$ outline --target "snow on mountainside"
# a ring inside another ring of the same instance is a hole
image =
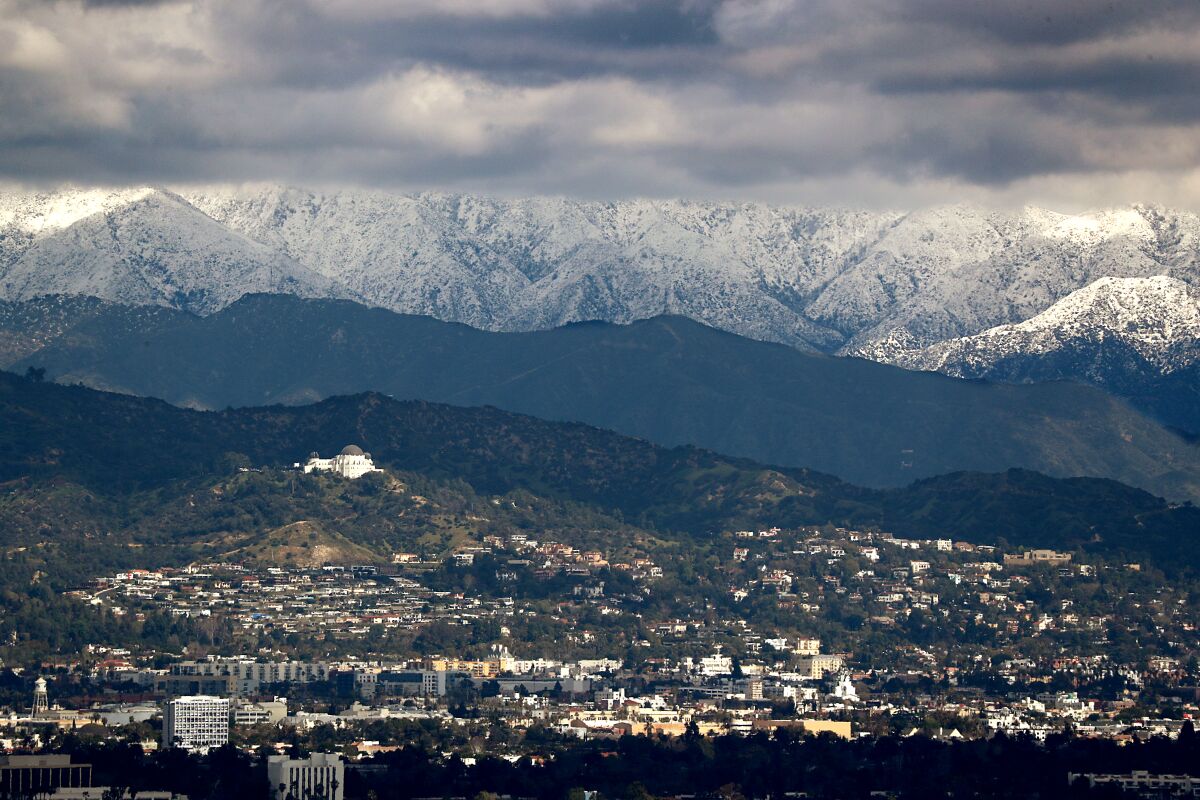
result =
[[[622,322],[668,313],[683,314],[750,337],[832,349],[843,337],[811,323],[790,296],[832,275],[859,238],[872,235],[880,223],[869,215],[843,215],[857,223],[827,232],[794,213],[755,206],[721,206],[665,202],[588,203],[548,198],[509,200],[430,194],[403,196],[364,192],[315,193],[292,189],[270,188],[256,192],[218,190],[190,194],[190,201],[211,216],[250,237],[280,249],[326,275],[339,280],[370,302],[398,311],[425,314],[495,330],[521,330],[595,319]],[[802,230],[806,224],[817,230],[810,243]]]
[[[371,304],[402,312],[426,315],[483,328],[496,328],[520,302],[530,280],[506,257],[446,220],[445,215],[424,199],[373,192],[342,192],[323,194],[277,187],[251,194],[218,190],[189,196],[192,204],[233,230],[286,255],[341,284]]]
[[[898,354],[892,360],[900,366],[972,377],[987,376],[999,363],[1016,358],[1032,359],[1066,355],[1076,357],[1081,378],[1097,379],[1103,376],[1096,371],[1095,355],[1102,350],[1132,353],[1164,375],[1194,364],[1200,357],[1200,293],[1183,282],[1163,275],[1147,278],[1102,278],[1077,291],[1032,318],[1021,323],[998,326],[977,335],[941,342],[928,348]]]
[[[755,338],[893,362],[935,344],[1029,319],[1098,279],[1168,276],[1191,286],[1200,285],[1200,219],[1196,215],[1140,206],[1082,215],[1064,215],[1033,208],[1007,213],[954,205],[905,214],[676,201],[587,202],[552,198],[498,199],[442,194],[403,195],[371,191],[322,192],[269,186],[199,188],[177,195],[152,189],[113,193],[78,190],[48,195],[0,194],[0,299],[19,299],[56,292],[94,295],[130,303],[156,303],[209,313],[250,290],[343,296],[402,312],[424,314],[494,330],[534,329],[593,319],[623,322],[670,312]]]
[[[277,246],[331,278],[341,279],[370,301],[398,310],[425,313],[493,329],[544,328],[589,318],[621,322],[662,313],[677,313],[752,337],[889,360],[891,354],[1026,319],[1098,278],[1170,275],[1193,284],[1199,280],[1200,220],[1196,216],[1140,206],[1086,215],[1066,215],[1030,208],[1009,214],[953,205],[905,214],[672,201],[584,202],[544,198],[505,200],[434,194],[404,196],[354,192],[328,194],[269,188],[192,193],[188,199],[215,218],[257,240]],[[501,286],[464,310],[437,300]],[[397,224],[400,213],[421,223]],[[393,294],[403,275],[406,295]]]
[[[1200,219],[1194,215],[1138,207],[1072,217],[1029,207],[1016,214],[980,213],[962,209],[950,217],[947,209],[910,215],[896,230],[913,227],[899,243],[889,235],[862,261],[838,280],[814,305],[817,318],[862,306],[854,301],[866,291],[875,302],[863,316],[844,328],[851,338],[841,352],[886,361],[894,360],[898,352],[924,347],[943,340],[970,335],[1000,325],[1025,320],[1101,277],[1144,277],[1167,274],[1196,286],[1200,279],[1196,258],[1200,248]]]
[[[52,294],[85,295],[135,305],[169,305],[204,314],[217,310],[250,292],[289,293],[307,297],[348,296],[343,289],[289,258],[212,220],[176,195],[162,190],[143,189],[120,192],[87,192],[5,196],[0,201],[0,297],[14,302]]]

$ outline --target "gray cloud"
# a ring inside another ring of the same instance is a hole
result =
[[[968,199],[1075,203],[1154,201],[1200,205],[1200,2],[1002,1],[920,0],[411,0],[164,0],[0,0],[0,177],[26,182],[150,182],[274,180],[590,196],[683,195],[870,204]]]
[[[979,38],[1021,45],[1043,44],[1064,45],[1159,28],[1194,27],[1200,20],[1200,5],[1178,0],[1142,0],[1136,3],[1127,3],[1116,0],[1056,0],[1052,3],[1035,0],[995,0],[979,3],[950,0],[910,0],[900,5],[894,16],[899,20],[965,31]]]

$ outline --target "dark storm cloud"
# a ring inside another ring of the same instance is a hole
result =
[[[1200,53],[1193,59],[1164,59],[1117,57],[1081,64],[1059,65],[1033,59],[999,68],[976,70],[965,69],[945,74],[918,73],[909,75],[899,74],[883,77],[874,85],[881,91],[891,94],[934,92],[963,92],[1000,91],[1016,93],[1071,92],[1142,103],[1146,103],[1160,99],[1196,98],[1200,77]]]
[[[83,0],[83,6],[90,8],[121,7],[154,6],[155,5],[160,5],[167,2],[178,2],[181,0]]]
[[[1140,176],[1134,186],[1179,198],[1180,175],[1200,175],[1200,54],[1200,2],[873,0],[414,0],[234,0],[141,2],[113,0],[0,1],[0,175],[15,179],[123,182],[258,180],[314,181],[588,195],[669,194],[806,197],[840,183],[849,199],[868,202],[909,189],[914,195],[1003,192],[1021,184],[1085,197],[1101,184],[1112,200],[1160,198],[1122,196],[1124,176]]]
[[[963,30],[980,38],[1020,45],[1062,45],[1120,35],[1157,27],[1194,27],[1200,20],[1200,4],[1177,0],[1140,0],[1136,2],[1108,0],[990,0],[983,2],[956,0],[911,0],[896,5],[895,17],[900,21]]]
[[[468,16],[443,12],[435,6],[403,16],[361,17],[339,15],[314,3],[300,1],[252,3],[214,15],[213,21],[224,36],[246,47],[270,51],[276,78],[291,85],[329,86],[371,80],[384,71],[421,64],[479,72],[498,82],[537,84],[615,74],[653,78],[684,77],[702,61],[710,70],[718,67],[710,50],[719,43],[712,25],[712,6],[655,0],[624,4],[566,6],[552,14],[519,11],[503,16]]]

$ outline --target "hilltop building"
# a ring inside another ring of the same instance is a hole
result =
[[[371,472],[382,471],[376,468],[370,455],[356,445],[351,444],[343,448],[339,454],[331,458],[322,458],[315,452],[310,455],[309,459],[303,466],[303,472],[308,473],[315,471],[330,471],[349,479],[356,479]]]
[[[1046,549],[1027,550],[1020,554],[1005,554],[1003,559],[1005,565],[1016,566],[1020,565],[1039,564],[1060,565],[1069,563],[1072,559],[1072,554]]]

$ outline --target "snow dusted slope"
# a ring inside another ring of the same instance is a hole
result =
[[[628,321],[676,312],[740,334],[804,346],[834,349],[843,337],[808,321],[797,301],[838,272],[848,253],[873,236],[889,217],[866,214],[830,214],[847,224],[830,226],[798,212],[763,207],[640,201],[591,203],[549,198],[501,200],[455,195],[426,194],[405,196],[358,192],[320,193],[271,187],[252,191],[211,190],[188,195],[194,205],[245,235],[281,250],[356,291],[369,301],[396,311],[425,314],[495,330],[545,328],[582,320]]]
[[[5,246],[0,253],[0,297],[15,302],[52,294],[90,296],[133,305],[165,305],[208,314],[251,292],[286,293],[309,297],[349,296],[345,290],[275,250],[222,226],[169,191],[142,189],[123,192],[72,192],[4,197],[0,207],[0,230],[4,231]]]
[[[1038,358],[1067,354],[1078,363],[1082,375],[1095,380],[1103,378],[1103,352],[1131,354],[1164,375],[1195,363],[1200,357],[1200,293],[1181,281],[1163,275],[1147,278],[1101,278],[1022,323],[999,326],[973,336],[942,342],[925,349],[902,354],[895,361],[902,366],[968,377],[987,376],[996,365],[1013,357]]]
[[[1196,260],[1200,247],[1200,220],[1194,215],[1138,207],[1072,217],[1029,207],[1017,214],[980,213],[965,209],[911,214],[861,262],[845,274],[809,309],[819,318],[864,306],[855,300],[867,289],[876,289],[870,297],[878,301],[843,329],[851,338],[841,352],[884,361],[896,361],[900,352],[921,348],[943,340],[975,334],[995,326],[1029,319],[1071,293],[1103,277],[1144,277],[1167,274],[1196,286],[1199,277]],[[900,230],[906,233],[904,241],[893,241]]]
[[[152,192],[148,187],[122,190],[100,190],[94,189],[57,192],[0,192],[0,275],[38,239],[62,230],[87,217],[105,212],[138,201]]]
[[[1190,285],[1165,275],[1146,278],[1101,278],[1025,322],[999,326],[973,336],[944,341],[926,348],[892,353],[889,357],[900,366],[941,372],[958,377],[1027,383],[1061,380],[1092,383],[1122,397],[1169,426],[1200,435],[1200,292]]]
[[[444,213],[423,198],[371,192],[337,192],[325,194],[281,187],[272,187],[252,193],[218,190],[190,195],[190,202],[228,227],[298,261],[354,292],[368,303],[401,312],[426,315],[483,328],[497,328],[521,302],[530,280],[506,257],[449,221]]]
[[[493,330],[528,330],[593,319],[623,322],[671,312],[755,338],[897,363],[932,345],[1030,319],[1097,279],[1168,276],[1192,286],[1200,285],[1200,221],[1196,215],[1140,206],[1082,215],[1064,215],[1033,208],[1008,213],[955,205],[905,214],[676,201],[586,202],[553,198],[493,199],[461,195],[309,190],[263,186],[189,190],[184,197],[152,190],[111,193],[82,190],[51,195],[0,193],[0,298],[18,299],[51,293],[90,294],[127,303],[158,303],[209,313],[250,291],[351,297],[396,311],[423,314]]]
[[[1074,217],[1032,208],[1009,214],[953,205],[906,214],[673,201],[584,202],[543,198],[508,200],[433,194],[406,196],[356,192],[328,194],[269,187],[195,192],[188,199],[215,218],[345,283],[372,302],[395,310],[424,313],[501,331],[540,328],[586,319],[622,321],[675,312],[744,335],[889,361],[897,353],[1029,318],[1099,277],[1171,276],[1196,284],[1200,223],[1196,216],[1140,206]]]

